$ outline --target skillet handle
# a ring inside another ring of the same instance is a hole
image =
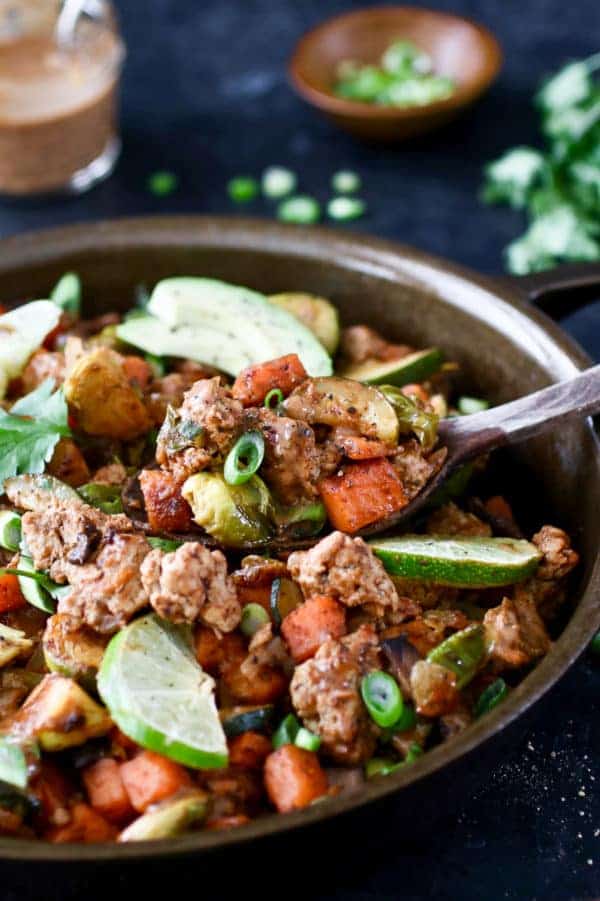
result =
[[[501,279],[526,300],[533,303],[552,318],[558,320],[600,298],[600,263],[582,263],[580,264],[566,264],[546,271],[523,276],[508,276]]]

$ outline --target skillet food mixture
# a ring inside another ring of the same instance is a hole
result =
[[[458,471],[406,534],[365,541],[356,533],[406,505],[440,467],[446,453],[435,438],[438,418],[486,408],[482,399],[454,396],[453,372],[438,349],[393,344],[363,324],[340,330],[335,308],[326,300],[295,292],[267,298],[247,289],[201,278],[165,279],[128,314],[81,320],[79,279],[72,273],[63,277],[48,300],[34,301],[0,314],[0,569],[0,834],[58,842],[130,841],[169,837],[191,830],[226,830],[266,814],[300,809],[410,765],[427,749],[455,735],[497,705],[551,646],[549,630],[567,596],[567,577],[579,560],[564,530],[543,524],[529,541],[523,535],[504,497],[476,492],[486,460]]]

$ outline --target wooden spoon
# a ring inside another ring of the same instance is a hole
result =
[[[371,535],[402,525],[427,503],[433,493],[438,490],[458,467],[480,455],[502,446],[526,440],[557,426],[569,419],[586,416],[600,412],[600,364],[571,378],[516,400],[488,410],[466,416],[446,419],[441,422],[438,430],[440,446],[445,446],[449,452],[441,469],[410,503],[398,512],[361,530],[360,535]]]

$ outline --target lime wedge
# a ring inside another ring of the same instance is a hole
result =
[[[105,653],[98,677],[98,690],[114,721],[124,733],[143,747],[161,754],[192,768],[218,768],[226,766],[228,761],[227,744],[215,702],[213,679],[202,670],[193,655],[189,630],[171,624],[152,614],[136,620],[113,637]]]
[[[531,543],[525,540],[501,537],[450,537],[427,535],[404,535],[397,537],[373,540],[369,542],[373,551],[381,560],[387,572],[396,577],[427,580],[436,584],[469,588],[482,588],[512,584],[531,576],[535,571],[541,558],[539,550]]]

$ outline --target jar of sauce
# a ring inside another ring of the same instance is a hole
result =
[[[117,122],[117,91],[125,51],[110,4],[104,0],[87,0],[67,41],[57,39],[57,25],[62,5],[61,0],[0,0],[0,192],[9,195],[31,195],[62,190],[78,193],[86,190],[112,171],[120,151]]]

